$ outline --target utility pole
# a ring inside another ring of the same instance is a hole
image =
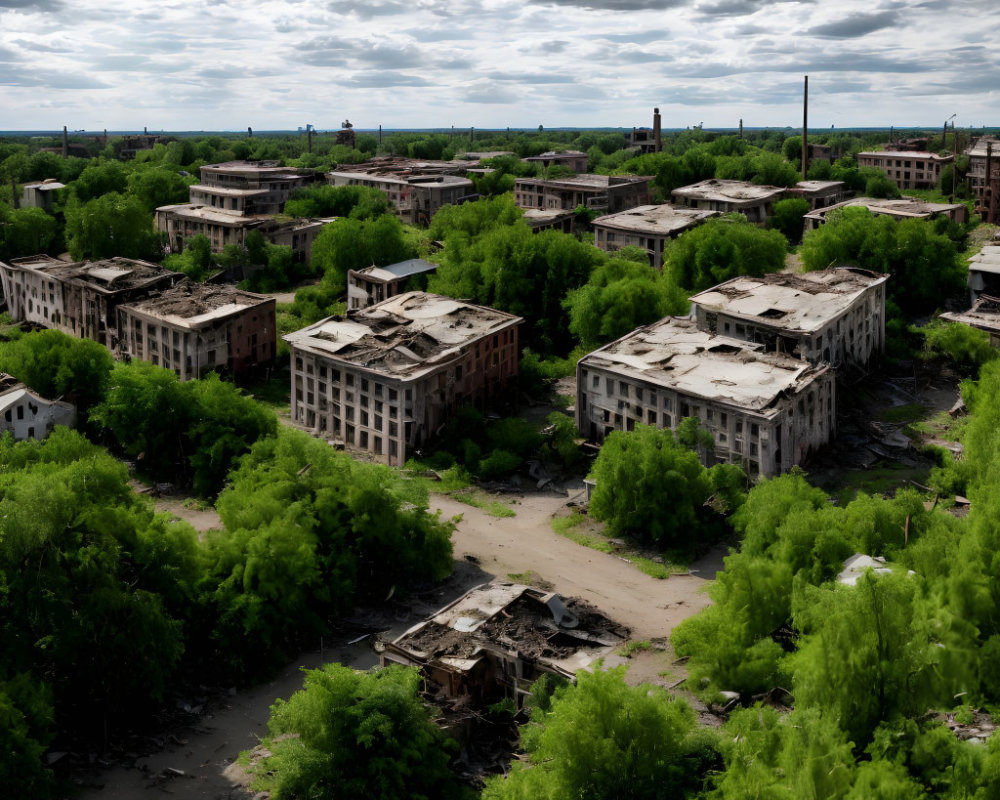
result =
[[[474,143],[474,131],[475,131],[474,127],[470,127],[470,143]]]
[[[958,138],[954,121],[952,124],[952,130],[954,141],[954,148],[952,168],[953,168],[952,181],[952,189],[950,202],[954,204],[955,200],[957,175]]]
[[[11,178],[12,203],[13,209],[17,210],[19,207],[19,199],[17,189],[17,184],[15,179]]]
[[[740,118],[739,123],[739,139],[743,140],[743,120],[744,119]]]
[[[808,76],[804,76],[804,93],[803,116],[802,142],[801,169],[803,180],[807,179],[806,178],[808,167]]]
[[[311,145],[313,131],[311,126],[307,126],[307,152],[310,153],[312,152]]]

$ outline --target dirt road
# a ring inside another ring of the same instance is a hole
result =
[[[455,576],[409,613],[390,621],[390,638],[403,632],[414,622],[473,586],[496,578],[507,580],[509,575],[531,572],[561,594],[586,598],[612,618],[631,627],[634,640],[667,636],[675,625],[709,603],[703,589],[721,566],[722,552],[717,551],[691,567],[695,574],[656,581],[620,558],[581,546],[552,532],[550,519],[564,508],[567,497],[553,493],[524,494],[513,507],[516,517],[495,518],[443,495],[431,496],[431,507],[449,518],[462,515],[453,538],[457,565]],[[131,800],[163,792],[200,800],[247,800],[252,796],[237,784],[241,775],[231,767],[240,751],[254,747],[265,734],[269,708],[276,698],[286,698],[302,686],[301,667],[314,668],[331,660],[366,669],[378,661],[367,640],[350,644],[351,635],[325,643],[325,649],[304,654],[272,681],[218,702],[193,724],[177,732],[164,750],[139,760],[134,768],[123,766],[96,773],[79,797],[83,800]],[[193,522],[201,531],[221,526],[214,510],[194,511],[177,502],[160,502],[156,507]]]

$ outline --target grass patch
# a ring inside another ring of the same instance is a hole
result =
[[[617,654],[622,657],[627,658],[631,658],[637,653],[652,650],[654,645],[648,640],[628,641],[618,649]]]
[[[842,474],[842,480],[838,481],[838,490],[834,493],[839,505],[843,506],[852,501],[860,493],[883,496],[893,492],[907,481],[912,480],[926,485],[930,471],[930,465],[914,467],[906,466],[902,464],[881,461],[869,469],[849,471]]]
[[[188,498],[181,504],[184,508],[195,511],[206,511],[212,509],[213,507],[212,503],[206,500],[198,498]]]
[[[671,573],[670,569],[667,565],[642,556],[633,556],[629,559],[641,572],[659,580],[667,579]]]
[[[553,517],[550,524],[555,533],[583,546],[605,553],[616,555],[635,566],[646,575],[660,580],[668,578],[673,570],[687,568],[680,567],[670,559],[657,560],[641,553],[637,550],[607,536],[600,530],[595,530],[596,526],[583,524],[588,522],[588,516],[574,508],[570,515]]]
[[[284,369],[273,370],[268,380],[248,384],[245,389],[257,402],[279,413],[281,412],[290,413],[290,373]]]
[[[581,513],[575,509],[569,516],[554,517],[551,521],[551,526],[556,534],[563,536],[580,545],[606,553],[615,552],[615,546],[608,538],[598,533],[576,530],[588,519]]]
[[[516,583],[526,584],[530,584],[534,581],[538,581],[539,577],[534,571],[529,570],[521,573],[508,573],[507,575],[508,579]]]
[[[491,495],[477,488],[471,488],[453,492],[449,494],[455,500],[462,503],[482,510],[489,516],[497,518],[506,518],[515,517],[516,513],[508,504],[492,499]]]
[[[926,419],[918,420],[909,424],[903,429],[904,433],[912,438],[921,437],[938,438],[945,441],[955,442],[960,441],[970,418],[966,416],[953,417],[946,411],[942,411]]]
[[[884,410],[880,413],[879,418],[882,422],[891,423],[911,423],[916,422],[926,416],[928,409],[923,405],[919,403],[909,403],[902,405],[892,407]]]

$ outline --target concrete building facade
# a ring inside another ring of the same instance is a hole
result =
[[[208,371],[219,370],[236,375],[272,363],[276,350],[275,298],[243,291],[231,286],[211,286],[185,282],[153,297],[120,306],[118,310],[118,329],[121,335],[120,356],[143,360],[174,371],[181,380],[200,378]]]
[[[982,294],[1000,298],[1000,244],[990,244],[984,246],[981,250],[970,258],[967,284],[970,291],[970,304],[975,304]]]
[[[22,196],[19,201],[22,208],[33,207],[40,208],[46,211],[51,211],[57,191],[65,188],[64,184],[55,179],[47,179],[42,181],[23,184],[22,189]]]
[[[546,168],[557,166],[568,168],[579,174],[587,173],[588,167],[588,156],[585,152],[569,150],[570,151],[549,151],[536,156],[525,157],[524,162],[539,164]]]
[[[944,166],[954,161],[953,155],[942,156],[936,153],[913,151],[882,151],[857,153],[857,163],[859,168],[870,167],[880,170],[902,190],[913,189],[932,189],[937,186]]]
[[[400,219],[406,223],[426,226],[437,211],[445,205],[456,205],[473,196],[474,188],[471,179],[448,174],[408,174],[392,171],[381,171],[376,167],[369,171],[351,171],[340,169],[327,173],[327,181],[334,186],[365,186],[383,191],[388,197]]]
[[[854,268],[836,268],[799,274],[776,273],[758,277],[738,277],[691,297],[692,313],[699,328],[708,332],[760,344],[768,351],[781,353],[816,364],[827,363],[837,368],[847,363],[863,368],[885,351],[885,307],[887,275]]]
[[[801,197],[809,202],[810,210],[827,207],[849,199],[853,194],[843,181],[824,181],[809,180],[797,182],[796,186],[788,188],[788,197]]]
[[[752,223],[763,224],[771,213],[772,204],[786,195],[787,189],[780,187],[758,185],[743,181],[710,179],[694,184],[677,188],[671,194],[673,200],[676,204],[690,208],[714,211],[722,213],[740,212]]]
[[[632,176],[612,176],[584,174],[573,177],[549,180],[534,178],[516,178],[515,183],[515,204],[524,209],[535,209],[572,211],[579,206],[598,211],[613,213],[649,204],[649,191],[650,177]]]
[[[372,266],[361,270],[349,270],[347,278],[348,309],[360,309],[378,303],[402,293],[409,282],[417,276],[426,276],[435,272],[438,266],[422,259],[412,259],[383,267]]]
[[[857,207],[867,208],[874,216],[889,216],[898,220],[907,219],[932,219],[942,215],[960,224],[967,220],[968,212],[967,207],[962,203],[950,204],[925,202],[911,197],[903,197],[896,199],[886,199],[861,197],[851,199],[822,208],[815,209],[803,217],[806,231],[815,229],[824,223],[828,215],[842,208]]]
[[[0,373],[0,437],[9,431],[16,442],[30,439],[41,440],[47,437],[57,424],[72,427],[76,420],[76,409],[73,404],[58,400],[48,400],[39,396],[15,378],[5,373]]]
[[[402,465],[417,448],[435,436],[460,405],[501,401],[518,372],[518,327],[523,320],[504,312],[422,292],[408,292],[360,310],[349,310],[345,317],[333,316],[284,337],[291,349],[291,419],[315,433],[345,443],[392,465]]]
[[[989,333],[989,342],[992,347],[1000,348],[1000,297],[981,294],[974,302],[972,308],[967,311],[943,313],[939,316],[947,321],[962,323]]]
[[[200,170],[201,183],[190,187],[190,203],[237,216],[247,216],[279,214],[283,211],[286,202],[294,191],[323,178],[315,171],[278,166],[277,162],[259,161],[234,161],[203,166]]]
[[[667,241],[675,238],[685,231],[698,225],[712,217],[718,216],[718,212],[662,204],[640,206],[624,211],[600,217],[592,221],[595,234],[595,246],[607,252],[613,252],[627,246],[635,246],[645,250],[653,267],[662,269],[664,249]]]
[[[713,436],[714,450],[699,453],[704,463],[733,463],[742,465],[750,475],[774,476],[804,462],[811,451],[825,445],[836,431],[835,375],[829,365],[815,365],[777,353],[765,353],[764,346],[700,330],[691,319],[668,318],[637,330],[579,360],[577,368],[576,423],[583,435],[598,442],[615,430],[632,430],[638,423],[675,430],[684,418],[693,417]]]
[[[975,199],[975,213],[979,214],[983,221],[992,224],[1000,224],[1000,214],[997,207],[1000,202],[1000,139],[992,137],[980,137],[966,152],[970,161],[967,177]]]

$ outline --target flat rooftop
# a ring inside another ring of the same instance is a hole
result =
[[[932,203],[906,196],[896,199],[870,198],[866,197],[854,198],[829,206],[817,209],[803,217],[822,220],[827,214],[834,210],[847,207],[863,207],[877,215],[887,215],[904,218],[928,218],[937,214],[944,214],[965,207],[961,204]]]
[[[385,281],[391,281],[419,274],[437,271],[438,265],[422,259],[411,259],[384,267],[372,266],[359,270],[353,270],[360,275]]]
[[[523,209],[522,218],[532,227],[540,227],[547,224],[551,224],[571,218],[575,217],[575,210],[551,209],[532,209]]]
[[[279,165],[277,161],[235,161],[205,165],[200,168],[202,172],[219,173],[250,174],[256,173],[265,174],[270,178],[285,178],[290,179],[302,177],[312,171],[299,172],[296,168]]]
[[[612,176],[585,173],[574,176],[556,179],[528,178],[516,178],[515,185],[528,184],[542,185],[556,188],[579,189],[594,189],[605,190],[614,186],[647,183],[652,180],[652,176]]]
[[[827,370],[826,366],[816,367],[786,355],[764,352],[762,345],[713,334],[698,329],[693,319],[669,317],[631,333],[581,359],[580,366],[584,368],[603,368],[623,376],[674,390],[682,394],[724,404],[767,417],[776,416],[778,399],[802,390]]]
[[[987,245],[969,259],[969,272],[982,272],[994,274],[1000,274],[1000,245]]]
[[[859,152],[856,157],[886,157],[894,159],[910,159],[929,160],[948,161],[953,159],[953,155],[942,156],[937,153],[922,151],[913,151],[909,150],[897,151],[877,151]]]
[[[219,196],[238,197],[249,197],[263,195],[268,193],[269,189],[248,189],[234,188],[211,184],[198,184],[188,187],[192,191],[200,191],[205,193]]]
[[[547,151],[539,155],[527,157],[522,160],[527,161],[531,161],[566,160],[571,160],[588,157],[587,153],[581,151],[571,150],[565,151]]]
[[[810,332],[820,329],[848,309],[868,288],[887,282],[888,275],[850,268],[836,268],[798,274],[779,273],[756,277],[738,277],[690,297],[691,303],[710,311],[741,318],[762,325],[791,331]]]
[[[241,290],[229,285],[196,284],[186,281],[147,299],[121,306],[153,317],[175,326],[192,329],[209,327],[236,313],[240,313],[251,307],[275,302],[273,298]]]
[[[700,223],[709,218],[719,216],[719,212],[715,211],[674,206],[669,204],[639,206],[625,211],[596,218],[592,224],[596,227],[602,227],[618,230],[664,236],[672,236]]]
[[[787,188],[764,185],[759,185],[737,180],[709,179],[698,183],[674,189],[671,194],[680,197],[733,204],[749,204],[768,200],[786,192]]]
[[[842,190],[846,184],[842,181],[830,181],[807,180],[797,182],[796,186],[791,189],[798,190],[804,193],[814,193],[833,192]]]
[[[92,262],[64,262],[45,255],[40,255],[17,259],[11,259],[10,266],[28,269],[45,274],[63,282],[82,282],[101,290],[112,292],[144,285],[170,275],[174,274],[159,265],[140,260],[118,257]]]
[[[253,227],[270,218],[266,215],[260,215],[242,216],[234,214],[209,206],[188,203],[164,206],[156,209],[157,213],[165,213],[180,218],[214,223],[230,227]]]
[[[1000,139],[992,137],[979,137],[974,144],[964,152],[971,157],[985,158],[987,154],[987,145],[992,144],[992,156],[995,158],[1000,158]]]
[[[472,182],[467,178],[450,174],[446,174],[383,170],[375,168],[368,170],[346,170],[341,168],[326,173],[327,177],[340,177],[354,180],[368,178],[384,182],[397,183],[405,185],[473,186]],[[462,167],[464,171],[468,167]]]
[[[44,179],[46,180],[22,184],[22,188],[27,189],[33,189],[43,191],[50,191],[65,188],[65,184],[61,183],[56,179]]]
[[[400,378],[416,378],[455,358],[463,346],[500,330],[519,324],[523,319],[508,313],[439,295],[420,292],[407,292],[363,309],[350,310],[346,316],[332,316],[282,338],[299,349]]]
[[[1000,334],[1000,298],[992,297],[988,295],[981,295],[969,311],[944,313],[939,316],[949,321],[962,323],[978,329]]]

